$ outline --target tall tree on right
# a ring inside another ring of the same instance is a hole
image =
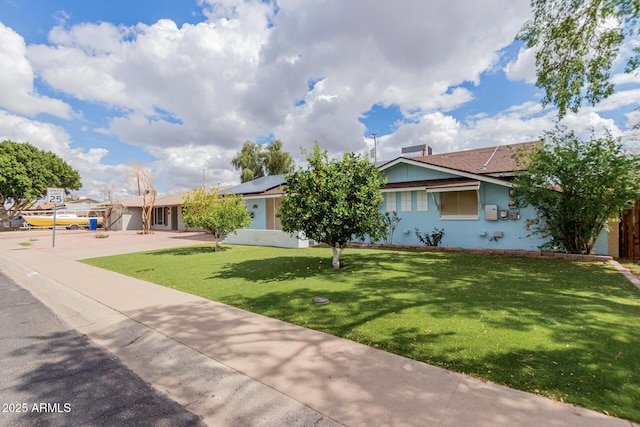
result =
[[[543,247],[560,249],[575,254],[591,254],[598,237],[610,220],[618,220],[620,210],[633,206],[640,186],[640,157],[625,153],[620,142],[609,134],[602,138],[596,138],[593,133],[589,141],[581,141],[575,134],[564,127],[558,126],[554,130],[545,132],[543,138],[543,145],[530,150],[516,153],[516,158],[523,170],[516,173],[514,191],[516,198],[520,200],[523,206],[532,205],[537,211],[537,218],[527,220],[527,225],[533,233],[540,235],[548,241]]]
[[[639,35],[640,2],[636,0],[530,0],[534,18],[525,23],[516,38],[525,41],[528,48],[536,48],[537,85],[546,91],[542,101],[543,105],[553,104],[558,107],[558,114],[560,118],[564,117],[568,110],[576,112],[585,100],[594,105],[614,93],[614,85],[609,77],[613,62],[621,53],[627,53],[622,47],[625,40]],[[640,66],[640,46],[636,45],[624,59],[626,63],[626,72],[632,72]]]

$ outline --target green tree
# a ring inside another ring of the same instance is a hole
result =
[[[264,154],[264,166],[265,170],[268,175],[276,175],[290,173],[294,171],[294,163],[290,153],[282,151],[283,145],[282,141],[278,140],[274,140],[271,144],[268,145]]]
[[[183,220],[186,227],[199,228],[209,231],[215,237],[215,251],[220,251],[220,236],[233,232],[235,233],[237,229],[246,227],[251,224],[251,217],[245,206],[241,195],[232,194],[222,195],[216,190],[208,190],[203,187],[193,190],[187,194],[183,202]]]
[[[246,182],[268,175],[277,175],[292,172],[294,167],[294,163],[290,153],[282,151],[283,145],[282,141],[275,140],[266,146],[258,145],[251,141],[246,141],[243,146],[240,152],[232,159],[231,163],[234,168],[241,171],[241,182]]]
[[[264,176],[264,156],[261,147],[251,141],[246,141],[243,146],[240,152],[232,159],[231,163],[236,169],[241,171],[241,182],[247,182]]]
[[[340,269],[340,256],[348,242],[354,238],[363,239],[368,235],[373,241],[380,240],[386,233],[383,214],[378,209],[383,200],[380,190],[386,181],[375,165],[368,160],[349,152],[345,153],[341,159],[329,159],[326,151],[321,151],[316,142],[312,153],[307,155],[308,166],[305,170],[301,168],[287,176],[287,185],[278,214],[284,231],[292,232],[302,231],[308,238],[331,245],[333,253],[332,267]]]
[[[41,150],[28,143],[21,143],[3,140],[0,144],[0,219],[4,225],[15,217],[21,210],[29,208],[40,198],[45,197],[47,187],[60,188],[65,188],[68,195],[68,190],[77,190],[82,186],[79,173],[70,166],[54,153]]]
[[[614,60],[618,57],[624,40],[636,36],[638,32],[638,19],[640,15],[640,3],[636,0],[531,0],[534,17],[525,24],[516,38],[525,41],[528,48],[536,48],[537,85],[545,90],[545,95],[542,101],[543,105],[551,103],[558,107],[560,119],[570,110],[576,112],[585,100],[594,105],[614,93],[614,85],[610,79],[610,71]],[[637,69],[640,64],[640,47],[635,46],[631,54],[626,57],[626,72],[631,72]]]
[[[559,126],[552,131],[545,132],[542,145],[527,152],[523,151],[515,154],[519,164],[527,169],[516,174],[514,192],[524,206],[531,205],[538,211],[538,218],[527,220],[531,231],[549,240],[545,247],[558,247],[570,253],[590,254],[598,236],[607,225],[609,219],[618,220],[620,210],[634,205],[640,184],[640,157],[625,154],[619,141],[609,134],[599,139],[592,134],[589,141],[581,141],[573,132]]]

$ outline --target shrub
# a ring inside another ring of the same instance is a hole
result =
[[[427,246],[439,246],[443,238],[445,233],[444,229],[438,229],[434,227],[433,231],[430,233],[424,232],[426,233],[421,233],[419,229],[415,227],[415,232],[417,237],[419,241]]]

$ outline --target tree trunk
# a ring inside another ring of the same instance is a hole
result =
[[[213,230],[212,233],[214,237],[215,241],[215,247],[214,251],[217,252],[219,252],[221,248],[220,247],[220,235],[217,231]]]
[[[344,247],[338,248],[334,246],[332,246],[333,257],[332,262],[332,268],[337,269],[341,268],[340,260],[340,256],[342,252],[344,249]]]

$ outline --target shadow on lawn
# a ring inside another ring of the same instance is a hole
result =
[[[147,253],[149,255],[164,255],[187,256],[194,255],[211,253],[215,253],[215,243],[208,245],[202,245],[183,247],[168,249],[152,251]],[[223,252],[229,249],[222,245],[219,252]]]
[[[228,262],[205,277],[214,287],[217,280],[243,280],[246,286],[258,285],[259,291],[250,297],[240,291],[217,298],[222,302],[292,323],[364,343],[388,351],[527,391],[536,392],[639,421],[640,409],[632,403],[618,409],[618,402],[640,402],[640,340],[637,333],[640,310],[636,289],[615,271],[597,264],[541,259],[461,254],[348,249],[341,257],[344,267],[339,270],[331,269],[330,249],[319,248],[306,251],[292,251],[283,256],[273,256],[267,251],[259,253],[264,257]],[[211,252],[213,247],[192,247],[153,252],[157,254],[181,256]],[[331,298],[329,305],[313,305],[312,299],[319,296]]]
[[[640,340],[637,333],[637,321],[620,321],[640,318],[640,306],[631,287],[617,273],[598,264],[576,263],[560,260],[509,259],[460,254],[459,256],[381,251],[343,256],[345,268],[334,271],[325,257],[249,260],[229,265],[212,275],[210,279],[239,277],[245,280],[270,284],[272,290],[255,299],[238,294],[229,296],[229,301],[239,307],[314,329],[351,339],[395,353],[532,392],[540,390],[543,394],[640,420],[640,407],[635,413],[621,412],[613,402],[628,400],[640,401]],[[279,290],[279,282],[303,280],[312,276],[324,276],[327,282],[318,288],[288,287]],[[468,349],[478,343],[464,343],[475,337],[475,331],[485,347],[479,357],[468,355]],[[537,342],[515,344],[511,342],[537,330]],[[329,297],[330,304],[318,307],[311,302],[317,296]],[[460,319],[466,330],[454,329],[451,320]]]

